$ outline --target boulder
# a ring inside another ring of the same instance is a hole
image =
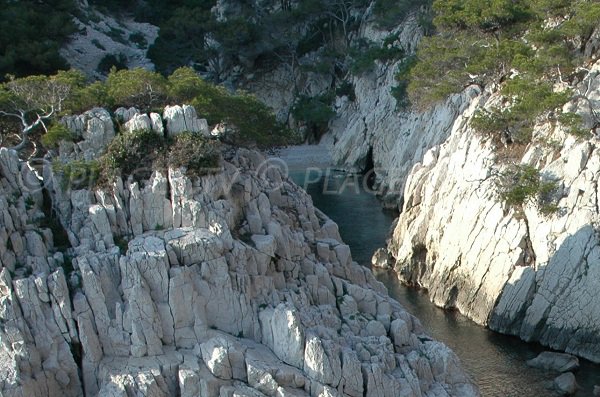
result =
[[[166,123],[167,136],[175,136],[184,132],[199,133],[206,137],[210,137],[210,131],[206,119],[202,119],[198,118],[196,111],[192,106],[186,105],[181,106],[177,105],[173,106],[167,106],[164,111],[163,118]]]
[[[593,389],[593,394],[595,397],[600,396],[600,386],[596,385],[595,385]]]
[[[115,110],[114,115],[115,113],[115,117],[121,124],[126,123],[131,120],[135,116],[140,114],[140,112],[137,108],[133,107],[128,108],[120,107]]]
[[[578,387],[576,381],[574,374],[571,372],[567,372],[560,375],[554,379],[553,383],[555,388],[560,394],[565,395],[572,395],[576,392]]]
[[[130,132],[142,130],[152,130],[152,123],[150,117],[146,114],[135,114],[130,120],[125,123],[123,127],[125,131]]]
[[[380,248],[378,249],[377,249],[372,257],[371,262],[374,267],[379,268],[388,269],[390,268],[392,264],[390,261],[390,256],[386,248]]]
[[[579,368],[579,359],[575,356],[569,354],[552,352],[547,351],[541,353],[533,359],[527,361],[528,366],[545,370],[560,372],[567,372],[575,370]]]

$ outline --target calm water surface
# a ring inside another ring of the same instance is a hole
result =
[[[556,375],[546,373],[527,367],[524,362],[545,349],[538,345],[525,343],[517,338],[498,334],[477,325],[458,313],[441,310],[432,304],[425,293],[400,284],[391,272],[378,271],[375,276],[387,286],[391,296],[403,304],[407,310],[418,317],[434,338],[444,342],[455,351],[485,397],[527,397],[556,396],[545,387]],[[385,245],[395,213],[383,211],[375,195],[365,190],[361,177],[332,172],[325,173],[317,180],[318,174],[314,172],[307,176],[304,170],[290,171],[290,177],[298,184],[304,187],[312,197],[314,204],[337,223],[344,241],[351,247],[354,260],[366,266],[370,266],[370,258],[376,249]],[[592,396],[593,384],[600,384],[600,366],[582,360],[582,365],[576,376],[581,388],[576,397]]]

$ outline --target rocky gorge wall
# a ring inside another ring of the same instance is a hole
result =
[[[48,164],[40,171],[19,160],[15,152],[1,148],[0,157],[0,388],[4,396],[130,396],[134,395],[171,396],[475,396],[479,393],[461,368],[456,356],[444,345],[429,338],[418,321],[391,298],[369,270],[352,261],[350,250],[341,240],[336,225],[313,206],[309,195],[290,182],[277,167],[265,167],[265,158],[257,152],[239,149],[226,155],[217,173],[201,177],[187,177],[184,169],[155,170],[147,181],[121,180],[101,191],[90,187],[73,191]],[[64,121],[81,139],[75,146],[60,148],[66,157],[87,158],[99,155],[115,133],[109,113],[99,109]],[[157,133],[161,131],[157,118],[122,109],[118,112],[122,122],[145,123]],[[181,108],[162,114],[166,131],[188,123]],[[61,228],[67,235],[71,248],[57,248]],[[52,218],[60,222],[60,227],[46,227]]]
[[[497,178],[507,164],[500,159],[502,151],[471,128],[469,122],[475,111],[493,105],[497,100],[497,95],[487,91],[478,97],[452,121],[449,135],[442,144],[431,147],[420,161],[413,166],[406,181],[402,211],[388,246],[391,262],[400,279],[427,289],[433,302],[442,307],[455,308],[475,321],[499,332],[516,335],[527,341],[537,341],[552,348],[577,354],[596,362],[600,361],[600,307],[597,293],[600,277],[600,252],[598,190],[600,159],[596,110],[600,105],[600,62],[591,64],[585,78],[574,86],[575,92],[586,93],[564,107],[583,116],[590,134],[582,140],[570,135],[550,121],[539,122],[534,129],[534,139],[517,162],[535,165],[545,179],[557,181],[558,187],[557,197],[558,211],[550,215],[543,214],[535,203],[528,202],[521,212],[503,203],[498,192]]]

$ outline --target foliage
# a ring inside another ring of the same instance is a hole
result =
[[[563,113],[557,116],[557,121],[567,129],[567,132],[579,138],[583,138],[589,134],[589,130],[585,129],[582,124],[584,119],[579,115],[571,112]]]
[[[124,107],[137,106],[144,110],[148,110],[163,101],[167,94],[167,82],[165,78],[157,73],[140,68],[136,68],[129,70],[117,70],[113,68],[110,72],[106,81],[107,94],[113,100],[115,105],[126,106]]]
[[[354,101],[356,98],[355,90],[354,89],[354,85],[349,81],[344,81],[336,88],[335,92],[336,96],[340,97],[345,96],[347,96],[350,101]]]
[[[130,41],[136,44],[138,48],[142,49],[147,47],[148,45],[147,41],[144,35],[140,32],[134,32],[129,35],[129,41]]]
[[[213,173],[219,170],[219,165],[220,151],[217,144],[214,140],[208,140],[197,134],[188,133],[184,133],[176,136],[169,149],[168,162],[169,166],[176,167],[186,167],[188,172],[194,175],[199,176]]]
[[[301,96],[297,101],[292,109],[292,114],[296,120],[305,123],[309,131],[316,137],[320,137],[327,129],[329,122],[335,114],[335,113],[330,104],[332,99],[327,95],[315,97]]]
[[[186,167],[190,175],[200,176],[212,173],[218,170],[220,155],[220,149],[217,142],[208,140],[197,134],[189,133],[182,133],[171,139],[166,139],[150,130],[137,131],[121,133],[112,141],[107,150],[100,160],[102,167],[100,182],[106,185],[117,177],[126,178],[131,176],[136,180],[144,180],[150,177],[153,171],[157,169],[164,169],[168,166],[177,167]]]
[[[60,176],[61,183],[63,190],[71,189],[73,190],[93,187],[99,179],[101,172],[101,168],[99,162],[94,160],[90,161],[77,160],[63,163],[59,160],[55,160],[52,164],[53,171]]]
[[[370,71],[374,65],[375,61],[385,62],[402,58],[405,53],[403,49],[393,45],[393,40],[390,44],[386,41],[381,46],[377,46],[373,43],[363,42],[358,44],[358,46],[351,48],[350,53],[352,60],[349,70],[355,74],[361,74]]]
[[[72,141],[73,137],[69,129],[62,124],[58,123],[54,123],[49,127],[47,132],[41,137],[41,141],[44,146],[49,149],[57,148],[60,141]]]
[[[584,45],[600,17],[600,3],[583,1],[571,2],[564,0],[526,0],[517,2],[510,0],[436,0],[433,4],[435,26],[438,34],[422,39],[416,54],[416,61],[409,70],[400,71],[397,79],[406,84],[406,89],[410,102],[419,108],[426,108],[454,93],[461,92],[467,85],[476,84],[483,87],[491,83],[500,84],[504,101],[500,107],[477,113],[471,123],[478,131],[493,135],[499,132],[507,136],[509,142],[525,143],[529,141],[532,126],[543,116],[555,112],[560,113],[560,107],[574,96],[570,91],[555,91],[554,83],[570,78],[582,60],[575,44]],[[581,128],[572,123],[572,133],[582,133]],[[548,23],[549,17],[556,17],[560,23]]]
[[[96,69],[99,73],[107,75],[113,67],[117,70],[122,70],[127,68],[127,58],[122,54],[115,55],[113,54],[106,54],[100,61]]]
[[[388,29],[395,27],[413,10],[421,6],[427,6],[431,4],[431,0],[376,0],[373,8],[373,12],[376,18],[376,22],[380,27]]]
[[[558,187],[557,181],[544,180],[537,169],[533,166],[528,164],[519,164],[508,168],[505,172],[501,174],[498,182],[498,186],[502,200],[508,205],[520,209],[526,204],[536,204],[541,212],[545,214],[550,214],[558,210],[554,197]]]
[[[164,155],[166,152],[166,141],[163,137],[150,130],[139,130],[117,135],[109,145],[106,152],[100,160],[102,168],[101,182],[106,183],[111,182],[114,178],[119,176],[125,179],[131,175],[137,180],[147,179],[152,173],[158,162],[164,162]]]
[[[294,135],[286,128],[278,123],[271,109],[256,99],[253,95],[243,92],[235,94],[229,94],[224,88],[215,86],[208,86],[191,102],[200,115],[206,118],[210,125],[224,122],[236,131],[229,143],[237,145],[251,145],[255,144],[261,147],[286,145],[294,142]]]
[[[0,55],[0,82],[6,74],[11,74],[19,77],[34,74],[48,74],[67,67],[67,63],[59,54],[60,47],[76,29],[70,14],[74,9],[74,0],[54,0],[42,1],[24,0],[18,1],[0,0]]]
[[[169,85],[168,90],[169,98],[176,102],[182,103],[186,103],[203,94],[210,91],[218,91],[213,85],[206,82],[190,67],[182,67],[175,70],[168,78]]]
[[[19,78],[15,78],[11,75],[9,80],[0,86],[0,109],[7,111],[18,111],[26,113],[33,113],[38,112],[48,113],[53,111],[59,113],[63,111],[65,102],[70,95],[85,84],[85,77],[81,72],[73,70],[68,71],[60,71],[51,76],[39,75],[35,75]]]
[[[184,7],[175,9],[171,17],[166,20],[161,24],[158,38],[155,41],[149,48],[148,55],[160,72],[167,74],[171,73],[177,68],[184,65],[189,65],[193,63],[199,63],[208,61],[209,49],[206,44],[208,26],[206,22],[198,23],[198,21],[211,21],[210,8],[198,7],[190,8]]]
[[[71,114],[80,113],[95,107],[113,107],[114,101],[108,96],[107,87],[103,82],[97,81],[86,86],[77,88],[67,99],[65,102],[65,107],[64,111]]]
[[[392,87],[391,92],[396,100],[396,107],[399,109],[404,109],[410,106],[410,102],[407,90],[409,82],[409,77],[410,73],[416,62],[416,58],[413,54],[413,56],[406,57],[398,67],[395,77],[397,84],[396,86]]]

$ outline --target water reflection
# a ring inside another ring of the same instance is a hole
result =
[[[458,313],[441,310],[430,303],[425,293],[400,284],[392,273],[377,271],[377,278],[386,285],[391,295],[418,317],[434,338],[444,342],[456,352],[466,369],[470,373],[485,397],[535,397],[556,395],[546,388],[555,375],[527,367],[525,362],[545,349],[538,345],[525,343],[517,338],[495,333],[477,325]],[[375,195],[364,188],[363,180],[347,180],[346,174],[334,173],[318,175],[314,172],[311,179],[307,179],[305,170],[290,171],[291,178],[300,186],[304,186],[313,199],[314,204],[335,221],[345,242],[350,245],[354,260],[368,267],[372,253],[378,248],[384,245],[394,218],[394,214],[383,210]],[[575,396],[592,396],[593,384],[600,384],[600,366],[582,360],[582,365],[576,376],[581,389]]]

